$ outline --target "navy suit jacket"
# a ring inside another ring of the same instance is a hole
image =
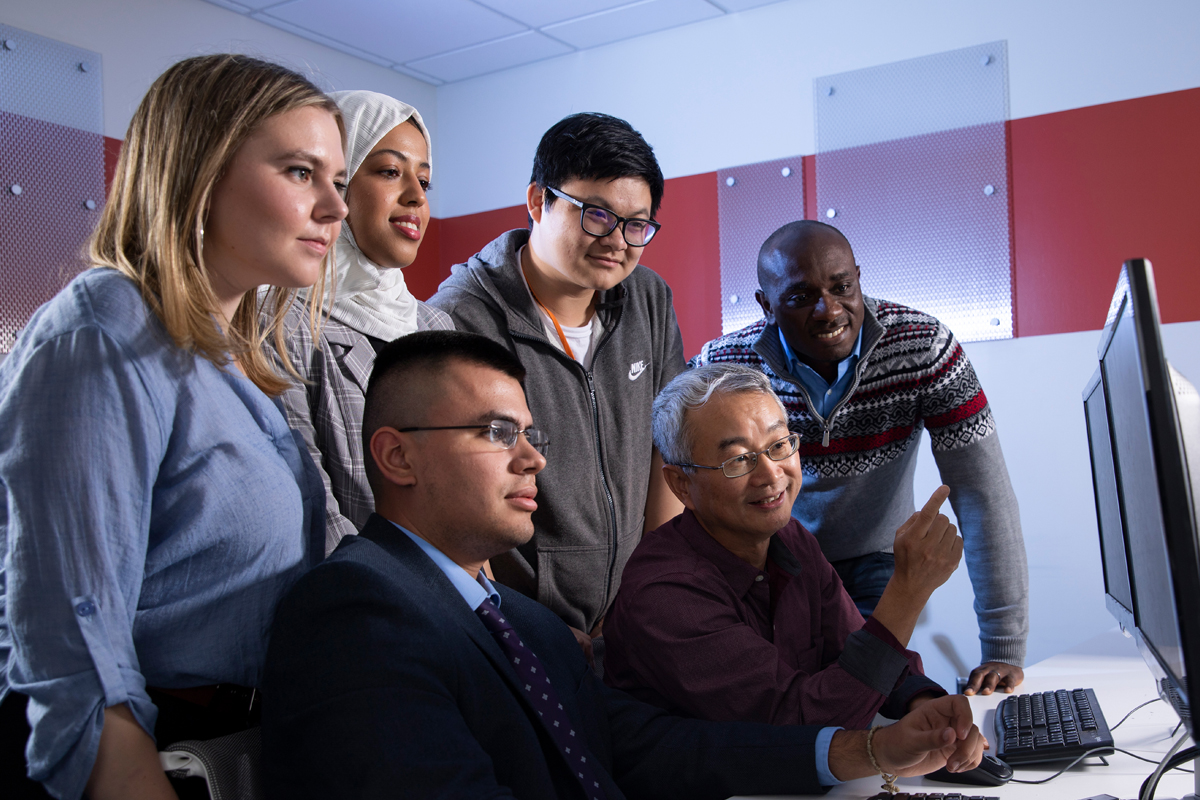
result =
[[[500,798],[583,798],[583,792],[540,720],[523,695],[516,674],[487,629],[442,572],[411,540],[383,518],[374,514],[359,536],[345,537],[335,552],[298,582],[279,605],[267,657],[262,721],[264,786],[271,798],[390,797]],[[676,717],[604,685],[591,671],[567,626],[546,608],[510,589],[498,586],[504,611],[525,642],[543,662],[565,710],[595,756],[607,798],[723,798],[735,794],[809,794],[823,791],[816,778],[814,747],[818,727],[705,722]]]

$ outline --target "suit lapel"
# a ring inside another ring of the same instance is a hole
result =
[[[481,621],[437,565],[413,542],[390,522],[377,514],[372,514],[360,535],[384,549],[415,576],[428,593],[420,597],[413,596],[424,605],[436,605],[436,609],[453,620],[489,660],[526,711],[528,717],[539,725],[550,740],[552,750],[562,758],[547,725],[530,703],[510,662]]]

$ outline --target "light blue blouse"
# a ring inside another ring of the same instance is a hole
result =
[[[288,586],[324,554],[324,489],[302,442],[286,425],[281,406],[239,374],[177,349],[132,282],[110,268],[87,270],[33,316],[11,354],[0,365],[0,649],[0,699],[10,690],[28,695],[32,733],[27,751],[30,774],[57,797],[81,797],[94,762],[106,707],[127,702],[140,725],[152,733],[157,713],[144,687],[179,688],[223,683],[258,686],[275,604]]]

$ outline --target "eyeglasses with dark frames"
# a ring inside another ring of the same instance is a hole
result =
[[[759,456],[764,454],[773,461],[783,461],[797,452],[800,440],[799,434],[794,433],[773,443],[762,451],[745,453],[729,458],[717,466],[710,466],[686,463],[677,464],[676,466],[722,471],[726,477],[731,478],[741,477],[750,473],[756,468]]]
[[[546,191],[575,205],[581,209],[580,223],[583,230],[590,235],[600,238],[608,235],[620,224],[624,240],[632,247],[644,247],[652,240],[661,227],[660,223],[649,219],[621,217],[607,208],[579,200],[551,187],[546,187]]]
[[[449,430],[488,430],[488,440],[504,449],[510,449],[514,447],[520,434],[524,434],[532,447],[544,456],[551,440],[544,432],[532,427],[522,429],[515,423],[509,420],[498,419],[486,424],[454,426],[409,427],[397,429],[401,433],[424,431]]]

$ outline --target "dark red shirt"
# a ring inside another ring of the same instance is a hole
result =
[[[691,512],[687,511],[644,537],[624,569],[621,588],[605,620],[604,681],[676,714],[712,720],[869,727],[877,712],[896,718],[905,714],[909,700],[920,692],[946,693],[923,675],[920,655],[904,648],[884,626],[870,617],[865,623],[813,536],[793,520],[771,538],[764,571],[740,559],[708,535]]]

